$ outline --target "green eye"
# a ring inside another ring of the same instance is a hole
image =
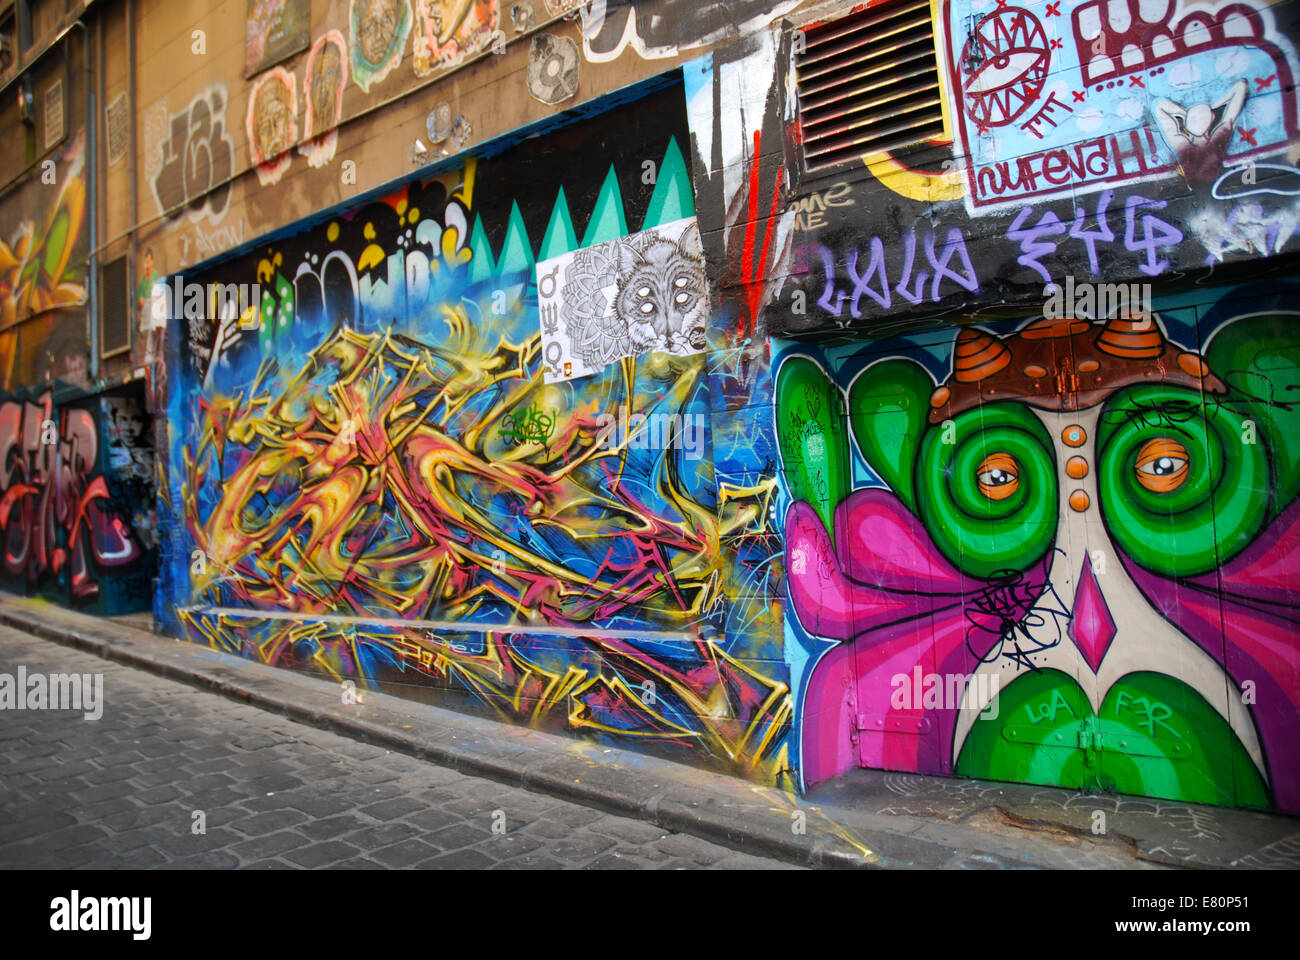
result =
[[[1113,396],[1101,413],[1098,426],[1098,482],[1101,510],[1108,532],[1124,552],[1143,567],[1166,576],[1192,576],[1212,570],[1242,550],[1255,537],[1267,517],[1269,472],[1263,443],[1243,443],[1244,420],[1226,404],[1203,405],[1200,395],[1183,388],[1140,385]]]
[[[1055,539],[1058,516],[1058,492],[1053,448],[1049,435],[1033,412],[1019,403],[998,403],[971,410],[956,417],[948,429],[930,428],[923,439],[916,478],[919,511],[931,537],[949,560],[972,576],[987,578],[1009,569],[1023,569],[1042,557]]]

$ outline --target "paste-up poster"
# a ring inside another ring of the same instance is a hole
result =
[[[693,216],[537,263],[536,276],[546,383],[560,382],[591,375],[620,359],[659,350],[683,357],[704,351],[707,297],[697,220]]]

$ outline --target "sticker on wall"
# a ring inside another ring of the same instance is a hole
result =
[[[165,351],[166,325],[166,312],[153,309],[156,297],[155,288],[167,273],[155,261],[153,248],[145,247],[136,285],[134,306],[137,318],[137,331],[132,352],[133,363],[143,372],[150,395],[158,405],[163,402],[166,379]]]
[[[170,128],[167,98],[164,97],[142,110],[142,123],[144,147],[144,162],[145,176],[152,186],[164,164],[166,156],[166,145]]]
[[[447,150],[451,153],[458,153],[472,137],[473,131],[472,125],[463,114],[457,114],[452,122],[450,135],[447,141]]]
[[[105,107],[105,122],[108,166],[112,166],[121,161],[129,148],[130,126],[131,119],[127,104],[126,92],[123,92]]]
[[[244,78],[248,78],[277,63],[307,48],[310,30],[310,0],[247,0]]]
[[[457,66],[468,58],[495,44],[500,18],[497,0],[415,0],[416,24],[412,45],[412,67],[417,76],[422,77]]]
[[[63,137],[65,125],[64,98],[62,79],[58,79],[46,89],[43,100],[44,128],[44,149],[49,150]]]
[[[353,78],[362,91],[368,93],[372,85],[382,82],[401,61],[406,39],[411,30],[413,19],[409,0],[352,0],[350,21],[351,27],[351,57]]]
[[[282,67],[275,67],[255,83],[250,97],[246,125],[251,158],[256,165],[259,181],[264,186],[278,182],[291,164],[290,148],[298,138],[296,115],[296,81],[294,76]]]
[[[572,39],[548,34],[533,36],[526,73],[526,83],[531,96],[545,104],[555,104],[576,96],[578,89],[580,57],[577,45]]]
[[[445,102],[441,102],[428,115],[426,119],[426,131],[431,142],[436,145],[446,141],[451,135],[453,124],[453,117],[450,105]]]
[[[147,551],[157,545],[156,516],[153,493],[156,474],[155,457],[142,395],[103,396],[106,452],[115,484],[128,494],[121,506],[130,512],[129,525]]]
[[[310,167],[321,167],[333,159],[337,146],[338,133],[336,127],[342,117],[342,98],[347,79],[347,60],[346,45],[342,34],[336,30],[323,35],[314,44],[308,59],[306,86],[306,125],[305,136],[310,140],[299,147],[299,153],[307,156]]]
[[[510,14],[513,27],[516,32],[526,32],[534,26],[536,21],[536,14],[533,5],[527,1],[520,3],[513,3],[510,8]]]
[[[705,346],[706,300],[698,222],[691,217],[538,262],[536,273],[546,383],[554,383],[587,376],[620,359],[658,350],[681,356],[702,352]]]

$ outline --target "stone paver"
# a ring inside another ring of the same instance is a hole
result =
[[[257,709],[43,640],[0,626],[0,671],[14,676],[20,663],[33,673],[103,673],[105,707],[101,719],[87,722],[79,711],[0,711],[0,868],[195,869],[405,868],[434,869],[796,869],[782,862],[752,856],[626,818],[470,776],[279,718]]]

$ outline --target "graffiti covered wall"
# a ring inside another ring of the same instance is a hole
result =
[[[1093,193],[1110,185],[1178,176],[1192,186],[1211,185],[1246,162],[1283,151],[1298,134],[1293,72],[1296,62],[1292,44],[1278,29],[1270,6],[1239,3],[1192,7],[1172,0],[1107,4],[1097,0],[1017,6],[955,0],[944,4],[952,40],[947,46],[961,153],[971,161],[965,165],[969,206],[980,211],[1027,198]]]
[[[784,776],[790,704],[780,652],[775,574],[744,541],[766,534],[775,478],[741,487],[714,483],[705,330],[709,317],[689,167],[682,91],[679,83],[643,97],[633,107],[575,123],[486,159],[477,159],[258,246],[242,258],[182,279],[200,292],[174,315],[168,346],[172,437],[163,526],[168,532],[159,612],[191,639],[269,662],[483,708],[515,721],[561,726],[774,780]],[[257,290],[245,305],[233,299],[240,288]]]
[[[1182,280],[1191,270],[1216,269],[1295,252],[1300,180],[1295,144],[1300,137],[1300,96],[1296,89],[1297,4],[1086,2],[996,3],[992,0],[947,0],[937,6],[936,46],[949,135],[906,148],[862,155],[861,164],[813,178],[798,177],[797,98],[792,74],[779,68],[764,109],[786,129],[786,151],[762,160],[765,170],[789,169],[792,188],[779,196],[781,209],[795,217],[794,263],[771,325],[790,334],[857,329],[979,303],[1028,303],[1042,299],[1044,285],[1069,275],[1081,281]],[[805,28],[814,43],[819,26]],[[770,53],[749,53],[755,63]]]
[[[6,209],[18,215],[0,234],[0,390],[12,390],[21,385],[39,384],[57,378],[73,383],[85,383],[88,348],[85,326],[76,322],[78,309],[86,300],[85,263],[88,246],[86,234],[85,131],[81,131],[59,153],[43,162],[32,178],[22,185]]]
[[[800,172],[791,27],[776,23],[795,3],[705,4],[681,22],[654,18],[671,3],[582,6],[585,59],[672,56],[710,38],[731,40],[637,99],[458,162],[347,208],[320,213],[213,266],[170,278],[165,378],[170,433],[159,505],[163,575],[155,600],[158,619],[191,640],[267,662],[601,738],[805,789],[859,767],[1096,788],[1208,803],[1300,810],[1300,771],[1290,745],[1300,716],[1293,400],[1300,360],[1285,259],[1295,235],[1293,6],[1113,4],[1103,24],[1093,3],[935,3],[950,137],[862,158],[852,169],[811,181]],[[452,24],[413,2],[350,5],[351,31],[314,46],[302,92],[313,137],[339,119],[342,87],[383,83],[406,49],[430,72],[495,44],[504,9],[486,4]],[[298,93],[269,70],[249,108],[246,133],[282,164],[279,104]],[[1154,318],[1074,299],[1093,281],[1146,284],[1156,293]],[[1228,267],[1257,264],[1252,285],[1232,285]],[[1062,284],[1068,305],[1048,313],[1046,284]],[[430,130],[451,137],[451,109],[430,115]]]
[[[1293,391],[1300,354],[1288,281],[1227,287],[1228,268],[1249,262],[1256,277],[1287,276],[1294,235],[1294,5],[1114,5],[1099,30],[1096,4],[939,4],[953,138],[861,157],[861,166],[811,180],[800,174],[792,32],[715,52],[685,67],[701,232],[722,342],[710,346],[718,477],[780,476],[773,567],[783,571],[784,652],[795,709],[790,759],[806,789],[858,767],[1092,788],[1209,803],[1300,810],[1300,770],[1294,748],[1300,690],[1296,568]],[[1101,303],[1092,293],[1122,286],[1134,299]],[[740,437],[722,443],[726,421]]]
[[[35,594],[88,611],[116,614],[150,609],[156,541],[154,465],[142,395],[109,395],[57,402],[48,388],[38,393],[10,397],[0,403],[0,531],[4,552],[0,559],[0,583],[7,592]]]
[[[816,352],[790,342],[779,354],[775,412],[787,495],[784,511],[800,768],[810,785],[857,766],[1103,789],[1207,803],[1300,809],[1300,765],[1293,744],[1300,717],[1298,431],[1294,394],[1300,382],[1300,315],[1293,311],[1297,286],[1285,283],[1158,300],[1151,318],[1101,321],[1045,317]]]

